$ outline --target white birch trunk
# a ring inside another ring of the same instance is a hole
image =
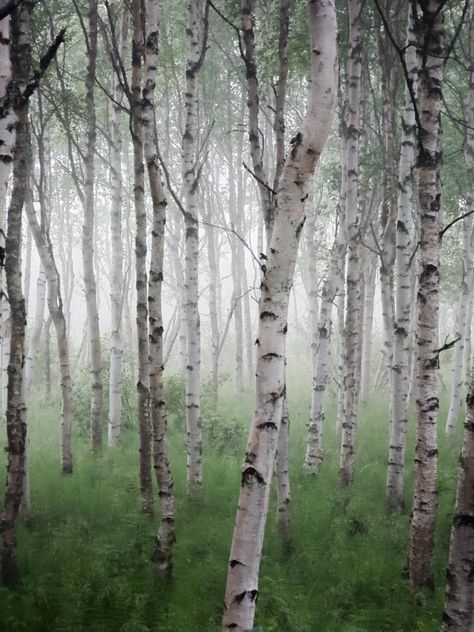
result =
[[[391,376],[391,417],[386,494],[388,510],[403,509],[404,505],[403,490],[403,478],[405,454],[405,442],[408,412],[409,372],[408,374],[410,317],[411,305],[411,271],[413,248],[412,236],[414,231],[413,171],[415,164],[416,125],[414,108],[408,86],[405,86],[404,108],[402,119],[402,135],[399,167],[396,236],[396,273],[395,322],[393,344],[393,356]],[[410,4],[408,21],[405,58],[408,75],[415,95],[417,91],[418,75],[418,62],[414,29],[414,18]]]
[[[329,368],[330,346],[332,331],[332,312],[334,301],[338,291],[343,283],[342,268],[342,261],[345,256],[346,243],[339,229],[332,250],[327,276],[323,287],[321,305],[318,322],[315,347],[311,349],[314,364],[313,373],[313,384],[306,453],[304,463],[305,470],[313,474],[317,474],[323,458],[322,437],[324,414],[324,402],[327,386],[329,382]]]
[[[278,212],[273,230],[266,266],[263,273],[259,315],[256,393],[257,400],[242,473],[242,482],[229,564],[222,629],[241,632],[252,628],[258,591],[258,577],[273,465],[276,451],[284,397],[285,345],[289,296],[296,260],[299,239],[304,220],[304,205],[312,172],[326,141],[334,114],[337,96],[337,76],[336,17],[334,4],[329,0],[322,0],[317,3],[309,2],[311,50],[311,78],[307,111],[301,132],[285,162],[277,198]],[[242,16],[244,29],[253,16],[244,12]]]
[[[134,199],[136,228],[135,237],[136,312],[138,355],[138,376],[137,385],[138,407],[139,439],[140,444],[139,451],[140,458],[139,465],[140,489],[144,513],[152,515],[153,511],[151,432],[149,402],[149,356],[147,290],[148,283],[146,266],[147,244],[147,220],[144,194],[145,193],[143,146],[144,142],[141,110],[142,58],[144,45],[143,38],[142,9],[140,0],[133,0],[132,5],[133,36],[132,47],[132,78],[131,87],[132,91],[131,118],[134,160]]]
[[[149,0],[147,4],[147,15],[145,49],[145,61],[146,69],[142,103],[142,119],[144,143],[144,153],[148,173],[153,209],[153,219],[150,269],[148,291],[150,345],[149,350],[150,408],[152,427],[154,469],[156,473],[160,503],[160,525],[151,559],[160,571],[170,574],[172,566],[172,546],[175,540],[175,506],[173,490],[173,481],[168,462],[166,442],[166,423],[163,374],[163,335],[162,294],[166,213],[167,202],[162,183],[158,159],[155,132],[155,80],[157,68],[159,48],[159,27],[163,0]]]
[[[373,329],[376,276],[376,265],[373,257],[369,253],[366,257],[364,280],[365,291],[364,292],[363,321],[363,337],[361,367],[361,386],[360,397],[362,405],[366,405],[368,401],[371,381],[372,361],[372,347]]]
[[[346,280],[347,293],[346,297],[344,338],[345,364],[343,385],[344,395],[344,408],[342,420],[340,467],[340,477],[341,485],[346,486],[352,482],[354,474],[355,445],[360,379],[361,322],[361,270],[359,232],[360,217],[358,211],[358,160],[359,152],[362,52],[361,7],[360,0],[349,0],[349,21],[350,27],[348,61],[348,72],[349,90],[347,116],[345,131],[347,139],[347,158],[343,177],[346,181],[346,221],[348,245],[348,254]]]
[[[474,565],[474,499],[472,482],[474,478],[474,381],[472,379],[468,394],[463,445],[459,461],[456,503],[451,534],[449,558],[446,576],[447,581],[445,607],[443,615],[442,632],[471,632],[474,628],[474,596],[472,588],[472,569]]]
[[[461,409],[465,376],[464,366],[465,344],[468,328],[468,316],[470,295],[472,291],[474,267],[473,251],[474,247],[474,237],[472,216],[464,217],[462,230],[463,252],[463,275],[457,307],[457,319],[455,335],[458,341],[454,348],[451,385],[451,394],[448,415],[445,430],[447,435],[452,435],[456,427]],[[468,208],[472,208],[473,197],[471,194]],[[470,169],[470,176],[474,175],[474,169]],[[474,150],[474,136],[472,137],[473,147],[469,151]],[[473,87],[473,98],[474,96],[474,84]]]
[[[90,430],[91,448],[96,455],[102,448],[102,416],[103,396],[101,347],[96,283],[94,267],[95,200],[95,164],[96,132],[95,89],[97,50],[97,0],[89,0],[88,7],[88,61],[86,79],[87,135],[87,148],[85,158],[84,209],[84,220],[82,232],[82,251],[85,295],[88,319],[88,331],[90,350],[90,369],[91,403]]]
[[[185,284],[186,340],[186,411],[187,441],[187,493],[191,496],[200,492],[202,485],[202,424],[200,408],[200,376],[201,354],[199,299],[199,241],[197,193],[199,174],[196,168],[196,160],[198,145],[198,74],[204,60],[207,36],[207,17],[203,21],[200,11],[202,7],[200,0],[187,0],[187,26],[186,30],[188,43],[186,70],[186,84],[184,97],[185,115],[185,125],[182,140],[182,175],[184,195],[185,219]]]
[[[423,39],[421,47],[425,54],[421,64],[420,81],[419,115],[418,192],[420,215],[420,228],[417,342],[417,436],[415,462],[415,489],[412,513],[408,559],[408,571],[411,585],[415,587],[430,586],[432,581],[432,558],[434,547],[437,501],[437,422],[439,402],[438,393],[438,374],[439,352],[438,332],[439,320],[439,272],[441,209],[441,184],[440,113],[442,101],[443,59],[440,53],[443,49],[443,0],[430,0],[422,9]]]
[[[123,354],[122,331],[123,299],[123,266],[122,209],[122,171],[121,154],[122,150],[121,113],[121,105],[123,98],[123,89],[120,81],[114,71],[112,82],[112,94],[114,101],[110,106],[110,184],[111,194],[110,229],[112,250],[111,265],[111,329],[109,393],[108,443],[109,447],[117,447],[120,441],[122,408],[122,358]],[[128,10],[124,7],[122,11],[121,22],[120,40],[118,44],[121,59],[125,59],[125,53],[128,30]]]

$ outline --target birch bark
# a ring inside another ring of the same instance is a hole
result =
[[[222,629],[240,631],[252,629],[258,588],[258,576],[273,466],[277,444],[284,394],[285,343],[289,295],[295,266],[299,239],[304,220],[304,205],[312,172],[324,146],[334,116],[337,94],[337,78],[336,17],[334,4],[329,0],[308,1],[310,14],[311,62],[311,82],[309,87],[308,108],[301,131],[285,162],[277,198],[278,211],[266,264],[263,271],[259,316],[256,390],[257,400],[242,473],[242,483],[229,564]],[[251,15],[244,13],[242,18],[250,23]]]
[[[153,501],[151,464],[152,460],[151,434],[149,404],[149,361],[147,291],[147,273],[146,266],[147,244],[146,240],[147,222],[144,193],[145,193],[143,146],[143,132],[141,106],[142,60],[144,50],[141,0],[133,0],[131,7],[133,28],[132,49],[131,114],[131,124],[133,145],[134,179],[134,199],[136,228],[135,239],[136,310],[136,315],[138,350],[138,379],[137,383],[140,463],[139,462],[140,488],[144,512],[149,514],[153,513]]]
[[[88,60],[86,78],[87,146],[84,160],[85,166],[84,199],[84,221],[82,231],[82,251],[85,295],[88,319],[88,331],[90,350],[91,409],[90,424],[91,451],[96,454],[102,450],[102,434],[103,396],[102,373],[101,347],[97,301],[97,292],[94,267],[95,195],[96,110],[95,105],[95,90],[97,51],[97,0],[88,0],[88,21],[87,48]]]
[[[388,510],[402,509],[404,505],[403,492],[403,478],[405,454],[405,441],[408,416],[408,401],[409,379],[408,367],[409,353],[409,335],[411,306],[410,283],[413,248],[412,237],[414,230],[413,172],[415,165],[416,124],[414,107],[409,88],[405,86],[404,106],[402,118],[402,128],[401,149],[399,166],[396,234],[396,283],[395,306],[395,323],[393,345],[393,358],[391,376],[391,419],[386,494]],[[407,28],[405,60],[408,76],[413,93],[417,94],[418,76],[418,56],[416,50],[416,38],[414,28],[413,6],[409,5]]]
[[[362,53],[361,0],[349,0],[348,8],[350,29],[349,33],[348,74],[348,97],[347,118],[345,126],[347,149],[347,158],[343,177],[346,181],[346,225],[348,244],[348,254],[346,280],[346,298],[344,340],[345,364],[343,385],[344,395],[344,408],[342,420],[340,471],[341,485],[346,486],[352,482],[354,474],[355,445],[360,375],[361,323],[361,282],[359,229],[360,219],[358,211],[358,166],[360,123]]]
[[[123,350],[122,335],[123,295],[123,260],[124,256],[122,230],[122,159],[121,104],[123,100],[123,89],[122,84],[114,71],[112,81],[112,88],[113,102],[110,106],[110,183],[111,193],[110,230],[112,247],[111,268],[111,333],[109,393],[108,445],[116,448],[120,441],[122,408],[122,364]],[[122,12],[121,21],[120,40],[118,44],[120,58],[124,60],[128,33],[129,12],[124,5]]]
[[[456,501],[451,534],[448,566],[446,575],[447,579],[446,597],[443,618],[442,632],[468,632],[474,628],[474,594],[472,590],[472,569],[474,565],[474,501],[472,481],[474,480],[474,378],[470,385],[467,401],[467,406],[463,444],[459,462]]]
[[[145,48],[145,79],[142,95],[142,119],[144,142],[144,154],[147,167],[153,211],[151,258],[148,291],[149,335],[149,354],[150,412],[152,425],[153,459],[159,492],[160,506],[160,528],[156,537],[152,559],[159,570],[170,573],[172,566],[172,546],[175,540],[175,507],[171,472],[169,467],[166,444],[166,423],[163,376],[163,335],[162,294],[166,213],[167,202],[162,183],[156,146],[154,102],[155,98],[156,76],[159,48],[159,27],[163,0],[149,0],[147,4],[147,14]]]
[[[184,97],[185,117],[184,133],[182,139],[182,177],[184,194],[185,222],[185,296],[186,330],[186,419],[188,444],[187,449],[187,494],[192,495],[198,494],[202,487],[202,422],[200,408],[200,375],[201,355],[198,270],[199,266],[199,235],[197,190],[200,176],[196,163],[198,144],[198,75],[204,61],[206,49],[208,4],[206,6],[204,18],[201,14],[202,2],[198,0],[187,0],[187,26],[186,30],[188,44],[186,68],[186,84]]]
[[[441,207],[441,189],[440,172],[442,156],[440,146],[440,112],[442,100],[443,60],[443,0],[431,0],[426,3],[419,2],[423,54],[420,69],[419,125],[418,132],[418,197],[420,213],[420,232],[418,288],[417,356],[417,430],[415,464],[415,491],[413,503],[408,558],[408,568],[410,581],[413,586],[429,586],[432,581],[431,565],[434,545],[437,499],[436,481],[437,477],[437,458],[438,374],[439,351],[438,345],[439,305],[439,270]]]
[[[454,350],[453,359],[451,394],[449,410],[446,425],[446,433],[451,436],[457,423],[461,407],[464,380],[465,376],[463,372],[464,362],[464,347],[470,325],[468,320],[469,302],[474,280],[474,232],[472,215],[463,219],[462,234],[462,264],[463,268],[461,288],[458,302],[456,336],[460,339]],[[474,202],[474,189],[473,184],[474,172],[474,71],[471,67],[469,78],[469,83],[465,118],[468,124],[464,128],[465,139],[464,148],[464,159],[470,188],[467,198],[467,209],[472,209]],[[474,55],[474,20],[471,15],[469,39],[471,55]]]

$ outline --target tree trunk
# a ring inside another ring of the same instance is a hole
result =
[[[111,335],[110,358],[109,394],[108,445],[116,448],[120,441],[122,408],[122,360],[123,354],[122,331],[123,303],[123,266],[122,262],[124,257],[122,231],[122,167],[121,154],[122,150],[121,113],[121,104],[123,100],[123,89],[120,80],[114,71],[112,82],[112,92],[114,101],[110,106],[110,179],[111,199],[110,222],[112,252],[111,263]],[[124,6],[122,10],[120,38],[118,45],[120,58],[124,60],[128,33],[129,10]]]
[[[443,0],[431,0],[427,4],[419,2],[423,38],[421,45],[424,55],[421,65],[418,132],[419,142],[418,161],[419,177],[418,181],[420,220],[419,272],[418,280],[417,367],[417,434],[415,464],[415,491],[412,509],[408,563],[410,583],[415,587],[430,586],[432,582],[432,570],[431,566],[434,544],[437,501],[436,481],[437,477],[437,417],[439,404],[438,393],[438,373],[439,353],[438,344],[439,306],[439,268],[441,213],[441,189],[440,170],[441,166],[440,111],[442,100],[443,58]]]
[[[22,386],[23,372],[26,314],[22,286],[21,242],[22,238],[22,212],[31,169],[31,154],[28,150],[28,107],[17,98],[15,102],[6,106],[14,109],[16,122],[16,136],[13,155],[13,188],[8,213],[8,230],[6,236],[5,261],[6,282],[11,319],[10,354],[8,370],[8,395],[6,417],[8,452],[6,487],[0,526],[0,531],[2,539],[1,564],[2,579],[7,586],[13,586],[19,583],[20,577],[17,556],[17,547],[15,531],[15,524],[21,504],[23,485],[25,458],[26,432],[25,405],[23,398],[24,390]],[[25,2],[14,17],[12,28],[12,86],[20,95],[29,74],[31,59],[31,22],[32,2]]]
[[[361,382],[360,399],[362,405],[366,405],[369,397],[370,387],[371,383],[373,330],[374,306],[376,279],[376,264],[373,257],[370,253],[366,253],[365,261],[364,284],[365,288],[364,295],[363,318],[363,336],[361,366]]]
[[[149,362],[147,291],[147,277],[146,264],[147,244],[146,239],[147,223],[144,193],[145,193],[143,147],[143,132],[141,107],[142,59],[144,46],[141,4],[140,0],[133,0],[132,5],[133,34],[132,49],[132,75],[131,88],[132,92],[131,121],[134,161],[134,198],[136,225],[135,246],[136,297],[137,313],[136,317],[138,348],[138,379],[137,384],[138,406],[138,417],[140,441],[139,453],[140,487],[144,512],[148,514],[153,513],[152,475],[151,471],[152,455],[149,401]]]
[[[361,0],[349,0],[349,21],[350,27],[348,61],[348,99],[347,118],[344,126],[346,135],[347,155],[343,177],[346,181],[345,189],[346,209],[346,220],[348,247],[344,341],[345,348],[343,389],[344,393],[344,409],[342,419],[340,474],[341,485],[346,486],[352,483],[354,472],[355,447],[360,381],[361,335],[361,268],[359,235],[360,217],[358,211],[358,161],[359,151],[362,53]]]
[[[86,79],[87,135],[87,147],[85,157],[84,212],[84,220],[82,232],[82,251],[84,275],[84,283],[88,322],[88,331],[90,350],[91,407],[90,428],[91,446],[93,453],[98,454],[102,448],[102,418],[103,394],[101,348],[97,302],[97,293],[94,266],[95,198],[94,200],[95,180],[96,122],[95,99],[95,91],[97,48],[97,0],[88,0],[88,26],[87,41],[88,61]]]
[[[202,4],[200,0],[187,0],[187,36],[188,44],[186,70],[186,83],[184,99],[185,113],[185,126],[182,141],[182,175],[184,195],[185,221],[185,282],[186,340],[187,349],[186,356],[186,420],[188,444],[187,449],[187,494],[192,495],[198,494],[202,486],[202,424],[200,408],[200,375],[201,355],[200,320],[198,303],[199,295],[198,263],[199,259],[199,241],[197,195],[200,172],[197,168],[196,161],[198,149],[198,75],[204,60],[207,38],[207,4],[204,19],[200,14]]]
[[[242,472],[242,482],[229,564],[222,629],[240,631],[252,629],[258,588],[258,577],[273,465],[276,451],[284,398],[285,345],[289,296],[296,260],[299,239],[304,220],[304,205],[312,172],[326,141],[334,114],[337,96],[336,23],[335,7],[330,0],[323,0],[317,3],[309,2],[311,49],[311,80],[309,89],[308,108],[301,131],[288,156],[281,176],[277,200],[278,210],[265,268],[263,272],[259,315],[256,393],[257,400]],[[253,17],[244,11],[242,16],[244,31]]]
[[[343,283],[342,268],[342,263],[346,250],[346,244],[340,229],[338,230],[331,253],[331,257],[327,274],[323,287],[321,304],[318,322],[316,341],[316,345],[312,352],[315,363],[313,371],[313,385],[306,453],[303,467],[310,473],[317,474],[323,458],[322,439],[322,427],[324,419],[324,401],[326,389],[329,381],[329,364],[330,344],[332,333],[332,309],[337,292]]]
[[[147,4],[147,15],[145,49],[145,61],[146,69],[142,103],[142,117],[145,159],[148,173],[153,209],[153,219],[148,298],[149,328],[150,336],[149,359],[150,409],[152,427],[153,449],[153,459],[159,492],[160,506],[160,528],[156,537],[152,559],[159,570],[170,573],[172,566],[172,547],[175,540],[175,505],[173,491],[173,482],[168,462],[166,443],[166,423],[163,375],[163,337],[162,294],[166,212],[167,202],[162,183],[156,147],[154,102],[155,82],[159,48],[159,24],[161,13],[162,0],[149,0]]]
[[[445,606],[443,617],[442,632],[470,632],[474,627],[474,594],[472,588],[472,569],[474,565],[474,488],[472,484],[474,477],[474,378],[471,382],[467,399],[467,407],[463,445],[459,463],[456,503],[451,534],[449,557],[447,572],[447,582]]]
[[[412,238],[414,227],[413,173],[415,161],[416,125],[414,108],[408,86],[405,86],[404,108],[402,119],[402,135],[399,167],[396,234],[396,283],[395,306],[395,323],[393,343],[393,356],[391,376],[391,419],[386,494],[388,510],[403,509],[404,505],[403,490],[403,478],[405,454],[406,430],[408,418],[408,405],[409,375],[408,371],[410,314],[411,309],[410,282],[413,249]],[[414,26],[413,6],[409,5],[405,60],[413,92],[417,94],[418,64]]]

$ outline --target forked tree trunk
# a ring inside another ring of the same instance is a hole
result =
[[[337,96],[337,76],[336,17],[334,3],[330,0],[309,1],[311,50],[311,81],[309,89],[308,108],[302,128],[285,163],[280,181],[277,214],[262,280],[259,314],[256,393],[257,400],[242,472],[242,482],[229,564],[222,629],[241,632],[252,628],[258,591],[258,577],[273,466],[276,451],[284,398],[285,348],[289,294],[294,273],[299,239],[304,220],[304,204],[313,170],[326,141],[334,114]],[[251,21],[251,15],[243,13],[243,20]]]
[[[170,573],[172,566],[172,547],[175,540],[175,507],[173,491],[173,482],[168,462],[166,443],[166,423],[163,376],[163,335],[162,294],[166,212],[167,202],[163,187],[156,148],[154,100],[155,96],[155,84],[159,47],[159,24],[163,0],[149,0],[147,6],[147,15],[145,49],[145,79],[142,97],[142,118],[144,142],[144,154],[147,167],[153,210],[153,218],[150,268],[148,293],[150,345],[149,349],[150,411],[152,427],[153,451],[153,459],[159,492],[160,506],[160,526],[151,558],[159,570]]]
[[[410,286],[413,248],[412,239],[414,228],[413,172],[415,164],[416,124],[414,107],[409,89],[405,86],[405,98],[402,120],[402,137],[399,167],[396,234],[396,283],[395,306],[395,324],[393,344],[393,368],[391,374],[391,417],[388,468],[386,486],[387,506],[389,510],[402,509],[404,504],[403,495],[403,479],[405,455],[406,428],[408,419],[408,402],[409,380],[408,366],[409,356],[409,338],[411,303]],[[414,26],[413,6],[409,5],[405,59],[407,70],[413,92],[417,94],[418,76],[418,64]]]
[[[132,42],[131,121],[134,162],[134,200],[136,224],[135,244],[136,302],[136,314],[138,349],[138,377],[137,386],[140,447],[139,446],[140,461],[139,465],[140,487],[144,512],[149,514],[153,512],[152,474],[151,470],[152,454],[149,402],[149,345],[148,338],[147,277],[146,264],[147,244],[146,239],[147,223],[144,192],[145,194],[143,147],[143,132],[141,108],[142,59],[144,46],[141,4],[140,0],[133,0],[132,4],[133,38]]]
[[[361,269],[359,231],[360,218],[358,210],[358,158],[359,152],[362,50],[361,0],[348,0],[349,17],[348,88],[349,94],[345,128],[347,149],[345,168],[342,177],[346,179],[345,191],[346,207],[346,220],[348,247],[344,341],[344,378],[342,387],[344,391],[344,407],[341,426],[342,426],[340,464],[340,480],[342,487],[351,484],[354,474],[355,444],[360,382],[361,320]]]
[[[432,581],[432,559],[434,544],[437,502],[437,420],[439,403],[438,394],[438,374],[439,352],[438,334],[439,316],[439,268],[441,213],[441,186],[440,171],[441,167],[440,112],[442,101],[443,59],[443,0],[431,0],[427,3],[419,3],[421,16],[422,34],[421,48],[424,52],[420,75],[419,121],[418,138],[419,143],[418,160],[419,177],[418,182],[420,218],[420,231],[418,291],[417,354],[417,433],[415,463],[415,490],[412,512],[408,558],[408,567],[410,582],[415,587],[430,586]]]

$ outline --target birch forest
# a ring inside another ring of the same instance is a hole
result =
[[[0,0],[0,440],[4,493],[0,500],[0,632],[474,632],[474,0]]]

